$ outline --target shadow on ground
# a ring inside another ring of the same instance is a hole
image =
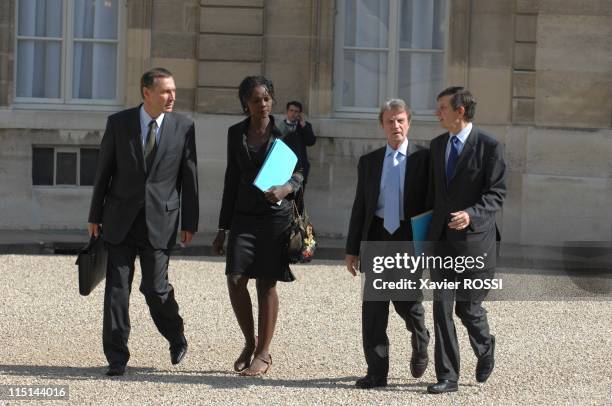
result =
[[[104,375],[107,367],[78,367],[27,365],[0,365],[0,374],[5,376],[32,377],[44,379],[76,381],[111,380],[126,382],[149,382],[188,385],[204,385],[219,389],[238,389],[259,386],[295,388],[330,389],[356,389],[353,382],[360,377],[355,376],[321,379],[317,378],[309,379],[277,379],[269,377],[242,377],[230,372],[213,370],[207,371],[188,371],[182,370],[174,371],[151,368],[133,367],[128,367],[126,375],[119,377],[108,377]],[[385,388],[376,389],[386,391],[400,391],[425,392],[428,382],[414,382],[397,384],[391,383]],[[475,386],[467,384],[462,386]]]

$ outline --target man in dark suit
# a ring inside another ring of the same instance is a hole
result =
[[[302,193],[302,198],[296,201],[300,213],[303,213],[304,204],[303,195],[305,191],[305,187],[308,180],[310,165],[307,152],[307,147],[313,146],[316,142],[316,137],[313,131],[311,124],[304,119],[303,108],[301,103],[297,101],[289,101],[286,106],[286,118],[277,123],[277,128],[280,130],[284,140],[296,146],[298,158],[303,169],[303,173],[304,177],[301,189]]]
[[[109,252],[104,303],[103,328],[103,349],[109,364],[108,376],[123,375],[130,356],[127,344],[130,330],[129,299],[136,255],[140,258],[142,277],[140,290],[144,295],[154,322],[159,331],[170,343],[171,363],[179,364],[187,350],[184,328],[172,286],[168,281],[168,265],[171,248],[175,245],[180,211],[181,225],[181,243],[188,244],[197,230],[199,213],[197,167],[194,123],[185,117],[172,112],[176,89],[172,74],[164,68],[156,68],[144,73],[141,80],[143,103],[138,107],[122,111],[109,117],[101,144],[89,218],[89,233],[96,236],[101,232]]]
[[[313,131],[311,124],[304,119],[304,115],[302,109],[302,104],[297,101],[289,101],[286,106],[286,118],[278,122],[277,127],[285,138],[293,139],[298,149],[298,155],[304,171],[304,176],[303,187],[307,181],[309,172],[310,164],[307,153],[307,147],[312,146],[316,143],[316,137]]]
[[[462,87],[451,87],[441,92],[437,99],[437,116],[442,126],[449,131],[432,140],[430,147],[431,158],[429,200],[433,207],[433,215],[428,234],[428,240],[438,242],[437,247],[456,256],[471,254],[484,255],[487,259],[484,269],[464,272],[457,269],[432,269],[432,280],[439,281],[447,280],[461,282],[466,279],[484,279],[492,277],[495,264],[496,240],[499,235],[495,220],[495,213],[501,209],[506,192],[505,179],[505,166],[502,147],[493,137],[472,124],[476,103],[471,93]],[[477,358],[476,378],[478,382],[485,382],[493,370],[494,362],[495,336],[490,335],[486,312],[481,304],[488,291],[472,292],[458,289],[439,293],[433,305],[435,332],[435,362],[437,383],[427,387],[430,393],[452,392],[458,390],[459,364],[459,350],[453,318],[453,309],[468,331],[470,343]]]
[[[387,145],[361,157],[358,166],[358,182],[350,221],[346,247],[346,267],[354,277],[359,267],[358,262],[361,241],[408,241],[412,239],[410,217],[420,214],[426,210],[427,181],[429,160],[429,151],[407,140],[411,115],[404,101],[399,99],[391,99],[380,108],[379,121],[387,140]],[[389,301],[364,301],[362,305],[362,329],[364,353],[368,366],[367,375],[356,382],[357,387],[367,389],[386,385],[389,366],[388,352],[389,342],[386,332],[389,312]],[[424,310],[420,301],[394,301],[395,309],[405,322],[407,329],[411,332],[412,354],[410,364],[412,377],[419,378],[424,374],[428,363],[427,347],[429,342],[429,334],[424,321]]]

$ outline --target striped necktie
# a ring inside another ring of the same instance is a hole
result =
[[[144,152],[144,156],[146,164],[147,171],[149,170],[152,164],[156,145],[156,136],[157,122],[152,119],[148,125],[149,129],[147,134]]]

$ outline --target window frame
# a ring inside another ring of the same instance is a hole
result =
[[[400,20],[400,0],[389,0],[389,12],[387,48],[377,48],[353,46],[345,46],[345,2],[351,0],[337,0],[335,8],[334,58],[332,88],[332,105],[334,117],[343,118],[377,118],[379,111],[379,107],[359,107],[342,105],[342,84],[345,78],[343,73],[345,50],[363,51],[386,52],[387,58],[387,71],[386,94],[383,99],[398,97],[399,73],[399,61],[401,53],[414,53],[443,54],[443,84],[447,81],[450,37],[450,23],[451,0],[445,0],[445,18],[443,22],[445,29],[444,36],[445,46],[443,50],[429,49],[400,48],[399,36],[401,27]],[[427,121],[435,121],[435,109],[429,110],[411,110],[413,118],[417,117]]]
[[[41,189],[72,189],[93,188],[94,185],[81,185],[81,149],[89,149],[98,150],[98,159],[100,147],[95,145],[57,145],[41,144],[39,145],[31,145],[32,150],[39,148],[49,148],[53,149],[53,184],[49,185],[35,185],[32,178],[32,188]],[[57,184],[57,153],[76,153],[76,184]],[[34,162],[33,163],[34,155],[32,151],[31,159],[33,168]]]
[[[41,108],[50,109],[75,110],[113,110],[118,106],[123,105],[125,97],[125,72],[127,29],[127,0],[118,0],[117,11],[117,40],[99,39],[79,39],[75,41],[74,34],[74,10],[75,0],[61,0],[63,9],[62,16],[62,37],[35,37],[19,35],[19,4],[21,0],[15,0],[15,25],[14,46],[15,50],[13,76],[13,102],[16,107],[23,108],[37,109]],[[73,85],[73,80],[72,76],[74,59],[73,50],[75,42],[106,43],[117,43],[117,65],[115,99],[80,99],[72,97]],[[18,48],[19,40],[52,41],[61,43],[60,98],[21,97],[17,96]]]

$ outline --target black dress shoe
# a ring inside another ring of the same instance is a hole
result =
[[[422,377],[427,368],[428,364],[428,356],[427,352],[419,353],[413,351],[412,356],[410,362],[410,368],[411,374],[414,378],[418,378]]]
[[[364,389],[371,389],[377,387],[383,387],[387,386],[387,378],[379,378],[369,375],[367,375],[362,378],[358,379],[355,384],[357,388]]]
[[[184,357],[187,351],[188,346],[186,342],[179,345],[170,347],[171,362],[174,366],[175,365],[180,363]]]
[[[490,354],[484,356],[478,360],[476,368],[476,380],[480,383],[484,383],[488,379],[492,372],[494,368],[494,362],[495,338],[493,335],[491,338],[491,349]]]
[[[426,388],[428,393],[436,394],[452,392],[456,392],[458,389],[458,385],[456,381],[446,380],[440,380],[435,384],[430,385]]]
[[[106,373],[107,376],[120,376],[124,375],[126,367],[122,365],[118,365],[116,366],[109,366],[109,368],[107,372]]]

